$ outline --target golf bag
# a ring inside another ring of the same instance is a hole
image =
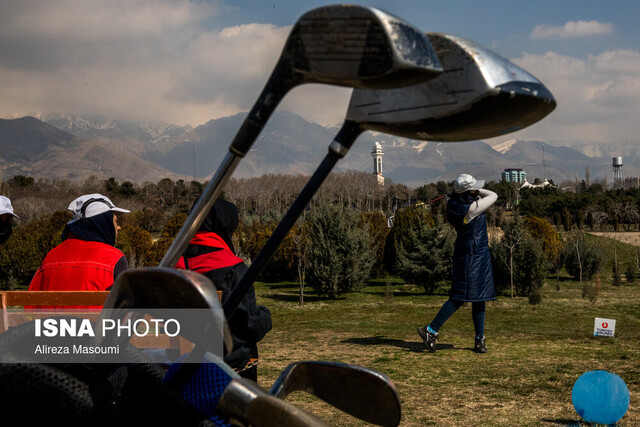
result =
[[[7,424],[31,426],[39,425],[96,426],[138,426],[157,425],[210,426],[219,425],[190,405],[163,381],[166,370],[159,365],[146,362],[137,349],[129,345],[122,350],[133,360],[137,360],[141,363],[114,364],[104,363],[87,364],[31,363],[12,363],[11,354],[7,354],[16,342],[34,334],[34,321],[11,328],[0,335],[0,346],[3,350],[2,359],[4,363],[0,363],[0,400],[5,411],[4,419]]]

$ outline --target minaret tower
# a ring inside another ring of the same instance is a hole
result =
[[[379,142],[375,142],[371,154],[374,161],[374,173],[377,177],[378,181],[380,185],[384,185],[384,179],[382,169],[382,158],[384,154],[381,144]]]

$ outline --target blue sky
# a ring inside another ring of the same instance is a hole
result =
[[[198,125],[213,119],[249,110],[274,66],[293,23],[306,11],[332,2],[301,0],[280,1],[94,0],[3,0],[0,4],[0,81],[4,82],[0,97],[0,117],[18,117],[29,114],[61,113],[78,115],[99,114],[108,118]],[[640,142],[640,1],[546,0],[436,0],[359,1],[359,4],[381,8],[406,20],[425,31],[453,33],[489,47],[537,76],[555,94],[559,107],[542,122],[506,138],[539,139],[558,145],[583,144],[592,148]],[[280,107],[322,124],[338,124],[344,116],[351,90],[320,85],[309,85],[294,89]]]

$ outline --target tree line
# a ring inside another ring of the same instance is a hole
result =
[[[267,281],[295,281],[300,285],[300,305],[304,300],[305,286],[310,286],[320,297],[334,298],[345,292],[357,290],[372,278],[394,275],[422,287],[428,293],[447,288],[451,273],[451,262],[455,233],[444,219],[445,199],[429,202],[451,192],[451,183],[439,182],[412,189],[400,184],[379,185],[375,177],[367,173],[350,171],[332,174],[282,244],[260,278]],[[80,185],[57,179],[52,181],[17,176],[2,183],[2,193],[12,199],[16,211],[21,218],[10,239],[0,247],[0,286],[5,289],[27,286],[46,253],[59,243],[62,230],[72,216],[65,209],[70,201],[82,194],[97,192],[107,195],[118,205],[130,209],[132,213],[122,217],[117,247],[123,251],[132,267],[157,265],[186,218],[190,208],[206,183],[166,179],[153,183],[138,184],[90,178]],[[592,299],[597,290],[590,282],[603,263],[601,248],[586,237],[575,221],[566,227],[562,216],[558,224],[554,221],[555,209],[562,202],[573,215],[578,211],[570,203],[591,195],[597,203],[589,206],[613,207],[633,197],[622,192],[596,192],[568,193],[549,188],[519,191],[514,184],[489,182],[486,187],[499,193],[500,203],[487,212],[488,223],[497,230],[490,242],[497,291],[510,297],[525,296],[534,304],[540,302],[540,289],[546,276],[553,274],[559,290],[559,271],[563,268],[578,280],[593,288],[584,296]],[[301,175],[270,175],[257,178],[231,179],[223,195],[238,206],[240,213],[239,226],[234,238],[240,256],[250,263],[264,244],[308,178]],[[631,227],[628,216],[613,220],[608,216],[609,226]],[[631,282],[637,268],[625,269],[627,280]],[[622,270],[617,266],[613,270],[614,282]],[[393,214],[393,227],[388,227],[388,218]],[[509,204],[514,199],[520,200],[517,205]]]

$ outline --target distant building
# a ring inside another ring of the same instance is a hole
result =
[[[638,177],[625,177],[627,178],[623,178],[622,185],[622,189],[640,188],[640,178]]]
[[[543,188],[549,186],[556,187],[552,184],[546,179],[542,183],[538,184],[530,184],[525,178],[524,182],[520,188],[520,189],[525,188]]]
[[[384,154],[381,144],[379,142],[375,142],[371,154],[374,161],[374,172],[373,172],[376,176],[380,185],[384,185],[384,178],[382,168],[382,157]]]
[[[516,168],[508,168],[501,173],[503,181],[509,182],[524,183],[526,180],[526,173],[522,169]]]

